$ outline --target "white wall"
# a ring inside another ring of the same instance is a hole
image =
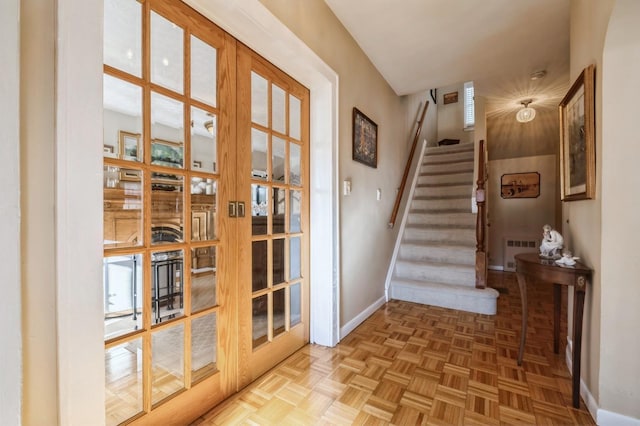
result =
[[[536,116],[533,121],[526,123],[519,123],[515,118],[515,113],[506,114],[498,110],[489,112],[487,119],[487,139],[490,145],[490,159],[500,159],[546,155],[557,155],[559,151],[559,124],[557,107],[541,107],[536,108]],[[568,81],[566,87],[567,91],[569,87]]]
[[[596,190],[595,199],[569,202],[564,202],[562,207],[563,227],[562,233],[565,238],[565,243],[583,262],[594,270],[593,279],[586,293],[583,329],[581,377],[596,402],[600,399],[599,390],[601,333],[601,294],[605,289],[601,280],[601,252],[602,172],[603,145],[602,136],[602,54],[607,26],[615,0],[572,0],[570,11],[570,84],[574,81],[587,65],[596,64],[595,102],[596,126]],[[573,325],[569,314],[569,336],[572,335]],[[568,312],[572,312],[572,297],[570,297]]]
[[[444,139],[459,139],[461,143],[474,142],[474,131],[464,131],[464,83],[460,83],[454,85],[438,88],[437,94],[438,104],[437,127],[438,127],[437,136],[437,141]],[[458,92],[458,102],[445,104],[443,99],[444,95],[453,92]]]
[[[640,3],[636,0],[618,0],[609,21],[601,68],[602,78],[602,142],[601,146],[602,168],[602,206],[601,321],[599,391],[601,409],[635,418],[640,424],[640,357],[640,333],[636,330],[640,319],[640,311],[636,308],[640,302],[640,263],[638,259],[637,239],[640,234],[640,222],[638,218],[640,187],[640,175],[637,171],[640,154],[637,124],[629,117],[629,111],[635,110],[640,89]],[[598,421],[603,417],[600,412]]]
[[[407,108],[407,138],[411,143],[415,135],[415,131],[425,102],[430,102],[424,119],[421,133],[419,136],[419,143],[426,139],[429,146],[437,146],[437,130],[438,104],[435,103],[427,90],[422,92],[406,96]],[[406,148],[410,150],[410,144]]]
[[[503,259],[504,237],[532,237],[541,238],[542,226],[548,223],[553,225],[555,218],[555,204],[558,197],[556,171],[557,156],[553,155],[526,157],[510,159],[493,160],[488,163],[489,175],[488,186],[490,226],[489,239],[489,266],[500,269],[504,266]],[[525,173],[527,172],[538,172],[540,176],[540,196],[536,198],[517,198],[505,199],[501,198],[500,184],[502,175],[508,173]]]
[[[0,63],[0,142],[0,156],[4,163],[0,170],[0,179],[3,184],[2,197],[0,197],[0,234],[2,238],[0,245],[0,269],[3,275],[2,296],[3,302],[0,311],[0,324],[2,324],[0,354],[0,365],[3,369],[0,384],[0,413],[2,413],[2,422],[8,425],[21,425],[22,369],[21,327],[20,232],[20,170],[19,119],[19,78],[20,64],[17,59],[19,54],[19,0],[11,0],[0,2],[0,57],[4,58]]]

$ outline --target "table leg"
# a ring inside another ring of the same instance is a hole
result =
[[[516,274],[521,296],[522,310],[522,319],[521,338],[517,364],[522,366],[522,362],[527,331],[527,327],[528,307],[527,298],[526,283],[524,275],[520,273]]]
[[[559,353],[560,327],[561,305],[561,285],[554,283],[553,293],[554,313],[554,353],[557,354]]]
[[[573,345],[572,368],[572,378],[573,408],[580,408],[580,389],[581,349],[583,313],[586,285],[586,277],[580,276],[574,286],[573,324]]]

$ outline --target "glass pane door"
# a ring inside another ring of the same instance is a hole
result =
[[[106,392],[105,416],[108,426],[138,421],[145,424],[188,423],[308,342],[309,200],[309,91],[239,43],[180,0],[105,0],[104,67],[104,155],[103,159],[104,237],[103,277]]]
[[[229,245],[235,230],[227,217],[219,214],[219,205],[229,198],[235,173],[235,147],[231,145],[231,129],[235,119],[235,94],[231,92],[230,65],[235,59],[235,42],[221,30],[179,1],[105,0],[104,69],[104,303],[106,395],[106,424],[118,424],[139,417],[150,423],[160,424],[177,401],[188,402],[194,411],[202,411],[236,390],[234,365],[235,341],[219,332],[221,327],[234,327],[235,294],[228,291],[236,279]],[[192,390],[209,395],[207,399],[191,397]]]
[[[240,302],[240,346],[241,366],[247,370],[243,377],[256,377],[308,341],[308,101],[308,91],[274,66],[242,46],[238,51],[238,88],[240,95],[250,97],[244,101],[251,109],[238,112],[238,137],[240,153],[238,157],[238,196],[247,206],[247,217],[240,222],[240,237],[241,251],[239,276]]]

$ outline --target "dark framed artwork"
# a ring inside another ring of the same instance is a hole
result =
[[[457,103],[458,101],[458,93],[457,91],[455,92],[447,93],[443,95],[443,102],[444,104]]]
[[[525,173],[519,173],[503,174],[501,177],[501,196],[503,199],[518,198],[537,198],[540,194],[540,174],[537,172],[527,172]]]
[[[594,198],[595,192],[595,108],[594,103],[595,69],[594,65],[588,65],[581,73],[559,105],[560,131],[560,145],[561,193],[563,201],[570,201]]]
[[[377,125],[363,113],[354,107],[353,110],[353,160],[360,162],[370,167],[377,168]]]

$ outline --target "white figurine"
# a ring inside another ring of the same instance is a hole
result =
[[[562,257],[554,262],[557,264],[567,266],[572,266],[576,264],[576,259],[580,259],[577,257],[573,257],[572,253],[568,251],[564,251]]]
[[[563,245],[564,240],[561,234],[553,229],[550,225],[547,224],[543,226],[543,239],[540,248],[540,256],[544,258],[559,258]]]

